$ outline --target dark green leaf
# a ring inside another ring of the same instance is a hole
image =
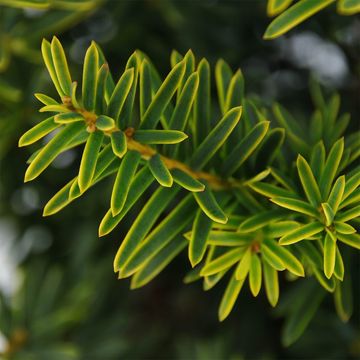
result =
[[[81,192],[85,191],[91,184],[95,171],[96,164],[98,159],[99,153],[101,147],[103,142],[104,135],[101,131],[96,131],[90,134],[85,146],[82,157],[79,169],[78,181],[79,187]]]
[[[187,173],[179,169],[171,169],[171,173],[174,180],[177,184],[181,186],[187,190],[194,192],[201,192],[205,190],[205,185]]]
[[[226,223],[228,219],[227,217],[218,204],[211,190],[210,190],[207,186],[203,192],[194,192],[193,194],[196,200],[200,207],[207,216],[212,220],[216,222],[222,223]]]
[[[124,71],[117,84],[110,98],[107,109],[107,114],[112,118],[119,124],[119,117],[120,113],[128,95],[132,85],[134,77],[134,69],[132,68]]]
[[[255,150],[262,140],[266,134],[268,130],[270,122],[268,121],[262,121],[253,128],[239,143],[232,151],[225,160],[223,164],[223,170],[226,175],[229,176],[233,174],[248,158]]]
[[[184,133],[180,131],[174,130],[136,130],[134,134],[134,139],[139,142],[145,144],[175,144],[184,141],[188,136]]]
[[[143,117],[140,126],[141,129],[151,129],[155,128],[161,117],[166,107],[169,103],[174,94],[179,86],[185,71],[185,62],[182,61],[173,68],[167,77],[162,84],[152,100]]]
[[[197,94],[195,98],[194,105],[194,120],[193,118],[195,132],[194,137],[194,144],[197,145],[201,143],[210,132],[211,128],[210,121],[210,113],[211,109],[210,102],[211,98],[210,79],[210,66],[206,59],[202,59],[199,64],[197,70],[199,77],[199,84]]]
[[[111,144],[113,151],[115,155],[121,158],[126,154],[127,150],[127,141],[125,133],[121,131],[116,131],[111,133]]]
[[[159,154],[155,154],[148,162],[149,168],[155,178],[161,186],[170,187],[173,185],[173,179],[170,172],[167,167],[162,160]]]
[[[118,170],[116,178],[114,184],[111,197],[111,205],[112,215],[115,216],[119,214],[123,208],[126,202],[130,187],[132,181],[137,169],[138,165],[140,161],[141,157],[140,153],[136,151],[128,151],[124,157]]]
[[[191,158],[190,165],[191,166],[197,169],[203,168],[225,141],[241,118],[242,107],[237,107],[230,110],[218,123],[196,150]]]
[[[190,262],[193,267],[199,263],[202,260],[206,250],[207,244],[207,239],[209,235],[212,225],[212,221],[199,209],[197,212],[193,225],[192,230],[190,241],[188,254]]]
[[[131,283],[131,289],[136,289],[146,285],[166,267],[185,247],[187,243],[184,239],[176,238],[167,245],[162,249],[153,257],[148,261],[136,272],[132,278]]]
[[[147,167],[143,167],[135,176],[132,182],[128,193],[127,200],[121,212],[117,216],[113,217],[111,209],[108,211],[102,220],[99,227],[99,236],[103,236],[111,232],[115,228],[141,196],[151,184],[153,181],[153,177]]]
[[[170,212],[160,224],[153,229],[150,233],[138,247],[125,263],[120,272],[120,277],[125,277],[129,276],[139,269],[143,264],[149,261],[165,247],[170,241],[179,241],[178,235],[182,233],[184,229],[194,217],[196,208],[192,196],[188,195],[182,200],[174,210]]]
[[[179,188],[174,186],[171,189],[162,187],[156,190],[138,215],[124,239],[118,251],[114,260],[114,271],[118,272],[121,268],[129,259],[133,254],[148,232],[160,216],[163,211],[173,198],[175,197],[179,190]]]

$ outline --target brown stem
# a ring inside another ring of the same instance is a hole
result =
[[[215,175],[205,172],[193,170],[187,165],[177,160],[159,154],[163,162],[164,162],[168,169],[178,169],[185,172],[194,178],[200,180],[205,180],[213,190],[227,190],[232,188],[241,186],[240,181],[223,179]],[[130,150],[134,150],[139,152],[144,160],[148,160],[157,153],[155,149],[147,145],[142,144],[134,140],[133,136],[136,131],[132,128],[127,128],[124,132],[127,139],[127,148]],[[81,114],[84,117],[88,132],[92,132],[96,130],[96,123],[97,115],[84,109],[78,109],[74,107],[70,99],[70,104],[68,98],[63,98],[63,102],[68,108]],[[109,136],[112,132],[121,131],[116,125],[114,128],[103,133]]]

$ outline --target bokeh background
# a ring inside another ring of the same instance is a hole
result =
[[[200,283],[186,285],[181,281],[190,267],[184,253],[158,277],[144,288],[130,292],[127,280],[118,281],[112,270],[113,257],[127,227],[126,221],[108,237],[97,239],[97,226],[107,208],[112,184],[104,182],[54,217],[42,218],[42,206],[77,171],[80,153],[72,150],[65,153],[34,183],[23,184],[26,161],[34,147],[29,149],[16,148],[19,136],[44,116],[36,112],[40,105],[32,94],[38,92],[56,95],[40,56],[41,38],[58,35],[70,57],[71,70],[79,78],[83,56],[91,40],[98,42],[103,49],[116,76],[122,72],[127,58],[137,48],[149,55],[162,74],[168,72],[170,54],[173,48],[184,54],[190,47],[198,58],[207,57],[213,66],[218,58],[224,58],[234,69],[241,67],[245,77],[247,94],[255,93],[269,104],[275,100],[286,106],[302,121],[306,121],[313,110],[308,89],[309,77],[314,76],[328,93],[337,90],[342,98],[341,110],[352,114],[352,128],[360,126],[360,17],[339,17],[331,7],[276,41],[263,41],[262,36],[270,20],[266,16],[266,2],[241,0],[111,0],[100,1],[89,11],[83,12],[54,9],[45,11],[12,8],[0,5],[0,330],[0,353],[7,351],[6,357],[17,359],[285,359],[360,359],[360,286],[360,260],[355,261],[352,269],[348,269],[354,284],[354,315],[348,323],[342,323],[336,315],[331,296],[326,299],[302,337],[290,347],[284,347],[281,342],[285,314],[295,296],[301,296],[301,289],[295,294],[290,285],[282,284],[279,308],[271,309],[263,295],[254,300],[248,290],[244,289],[231,316],[223,324],[217,321],[217,308],[224,289],[221,285],[208,292],[203,291]],[[137,215],[133,210],[129,218]]]

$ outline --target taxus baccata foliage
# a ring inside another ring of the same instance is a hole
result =
[[[99,236],[109,235],[136,204],[144,204],[134,219],[125,237],[120,241],[113,265],[119,278],[131,277],[131,288],[138,288],[145,285],[164,269],[180,252],[186,251],[193,270],[184,278],[186,283],[201,279],[205,290],[209,290],[223,279],[228,283],[219,307],[219,319],[224,320],[230,313],[246,281],[254,297],[263,289],[271,305],[276,306],[279,296],[279,278],[284,272],[291,281],[304,277],[314,277],[323,288],[334,295],[337,311],[344,321],[351,315],[351,307],[343,300],[350,296],[342,284],[346,276],[347,261],[341,254],[346,247],[360,248],[359,222],[360,210],[360,171],[355,164],[359,157],[359,132],[343,137],[350,120],[349,114],[339,115],[340,99],[336,94],[329,100],[324,98],[319,87],[313,82],[310,89],[316,108],[308,127],[304,129],[281,105],[275,103],[270,111],[259,100],[246,97],[243,75],[240,70],[233,72],[222,59],[214,66],[218,103],[212,104],[211,89],[212,72],[206,59],[196,60],[191,50],[183,56],[174,51],[171,56],[171,70],[163,80],[147,56],[138,50],[130,56],[119,79],[115,81],[100,48],[93,42],[85,54],[81,89],[71,76],[64,51],[58,39],[54,37],[51,42],[44,40],[42,44],[43,59],[60,98],[54,99],[44,94],[34,94],[43,105],[39,112],[51,115],[25,133],[18,142],[20,146],[29,145],[52,133],[51,139],[29,158],[25,181],[33,180],[45,170],[58,155],[71,148],[82,147],[83,151],[78,174],[50,199],[44,209],[44,216],[54,215],[105,178],[112,178],[113,185],[108,208],[99,226]],[[293,334],[287,335],[287,344],[296,340],[316,309],[313,305],[309,314],[298,321],[299,314],[294,315]],[[317,306],[323,297],[321,292],[317,298]]]
[[[273,39],[279,37],[320,11],[331,6],[331,5],[336,4],[336,10],[341,15],[352,15],[360,12],[360,0],[300,0],[296,1],[292,0],[268,0],[267,5],[267,13],[269,17],[276,17],[267,28],[263,39]]]

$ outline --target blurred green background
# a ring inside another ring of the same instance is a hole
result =
[[[307,120],[312,110],[308,89],[309,75],[315,76],[329,94],[334,89],[342,95],[342,111],[351,112],[354,127],[359,127],[360,101],[360,17],[339,17],[332,9],[324,11],[285,36],[270,42],[261,39],[268,22],[265,1],[175,0],[114,0],[96,2],[92,10],[84,12],[55,9],[45,11],[12,8],[0,5],[0,329],[0,355],[16,359],[285,359],[360,359],[360,286],[360,255],[349,270],[354,284],[354,315],[348,323],[342,323],[336,315],[331,297],[326,298],[309,327],[299,341],[287,348],[281,344],[281,335],[287,310],[294,296],[301,296],[301,287],[295,293],[291,283],[281,284],[280,305],[275,309],[270,308],[263,296],[254,300],[247,289],[243,292],[230,318],[223,323],[217,321],[217,307],[224,289],[221,285],[207,293],[203,291],[199,283],[184,285],[182,279],[190,267],[185,253],[146,287],[131,292],[127,280],[118,281],[113,273],[111,262],[126,229],[126,222],[109,236],[97,239],[97,225],[108,207],[111,184],[106,182],[95,188],[55,217],[41,218],[43,204],[76,172],[80,158],[78,152],[71,150],[59,157],[51,168],[34,183],[22,184],[27,158],[33,149],[17,149],[17,141],[22,133],[45,116],[37,112],[39,104],[32,94],[39,91],[56,96],[40,57],[41,38],[57,35],[69,53],[71,70],[79,78],[83,56],[91,40],[98,42],[103,49],[116,76],[122,72],[126,60],[135,49],[140,49],[149,55],[162,74],[168,72],[170,54],[173,48],[184,54],[190,47],[198,58],[205,56],[213,66],[218,58],[223,58],[235,69],[240,67],[245,75],[247,94],[256,93],[266,104],[276,100],[289,108],[300,119]]]

